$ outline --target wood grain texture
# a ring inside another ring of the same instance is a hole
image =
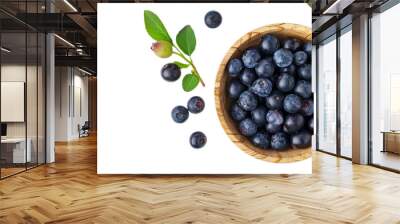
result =
[[[172,224],[191,223],[230,223],[277,223],[284,224],[303,223],[307,224],[318,223],[383,223],[387,224],[400,223],[400,175],[368,166],[354,165],[349,161],[318,152],[313,152],[313,175],[244,175],[198,176],[191,175],[179,176],[144,176],[126,175],[100,176],[96,174],[96,137],[89,137],[75,142],[56,144],[56,163],[40,167],[7,179],[0,181],[0,224],[19,223],[154,223]]]
[[[272,150],[263,150],[256,147],[245,137],[241,135],[234,121],[230,118],[229,109],[231,104],[231,100],[227,96],[226,84],[231,80],[225,68],[231,58],[239,57],[247,48],[258,45],[261,37],[267,34],[272,34],[280,38],[287,38],[289,37],[296,38],[304,42],[311,41],[312,36],[311,29],[302,25],[281,23],[261,27],[246,34],[233,44],[233,46],[229,49],[220,65],[217,75],[215,87],[215,98],[217,113],[221,124],[226,133],[235,144],[242,150],[253,157],[270,162],[283,163],[293,162],[303,160],[309,158],[311,155],[311,148],[301,149],[290,149],[282,151]]]

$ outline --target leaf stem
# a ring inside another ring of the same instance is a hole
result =
[[[188,60],[183,53],[173,44],[173,48],[174,48],[179,52],[175,52],[175,51],[172,53],[180,57],[188,63],[190,64],[193,69],[193,70],[195,74],[193,75],[196,75],[199,79],[199,80],[203,87],[205,87],[205,84],[200,75],[191,58],[191,56]]]

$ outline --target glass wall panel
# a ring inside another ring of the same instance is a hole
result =
[[[38,41],[38,75],[37,79],[38,83],[38,119],[38,137],[37,135],[38,141],[38,164],[42,164],[45,163],[45,113],[46,115],[45,108],[45,90],[46,86],[45,81],[46,81],[45,76],[45,63],[46,57],[45,46],[46,42],[45,35],[39,32],[38,36],[39,40]]]
[[[350,158],[352,157],[352,38],[351,25],[341,33],[340,40],[340,104],[340,149],[341,155]]]
[[[400,94],[400,66],[398,54],[400,51],[400,45],[397,43],[400,38],[400,33],[392,27],[397,27],[400,20],[400,5],[397,5],[392,8],[380,14],[374,15],[371,20],[372,37],[371,56],[371,65],[372,69],[371,76],[371,87],[370,108],[371,128],[372,152],[370,156],[372,157],[372,163],[378,165],[397,170],[400,170],[400,102],[399,98]]]
[[[332,153],[336,153],[336,83],[336,37],[334,36],[324,43],[320,44],[318,50],[318,119],[318,149]]]

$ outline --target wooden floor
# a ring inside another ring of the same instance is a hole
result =
[[[372,167],[353,165],[348,161],[321,153],[314,153],[314,175],[211,176],[96,176],[96,137],[90,137],[80,141],[57,145],[57,163],[40,167],[4,180],[0,181],[0,223],[166,223],[170,224],[189,223],[210,223],[214,224],[237,223],[370,223],[377,224],[400,223],[400,175]]]

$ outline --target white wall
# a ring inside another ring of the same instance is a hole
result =
[[[56,67],[55,100],[55,121],[56,125],[55,129],[55,141],[67,141],[79,138],[78,125],[83,125],[84,122],[88,120],[88,78],[81,72],[75,68],[69,67]]]

